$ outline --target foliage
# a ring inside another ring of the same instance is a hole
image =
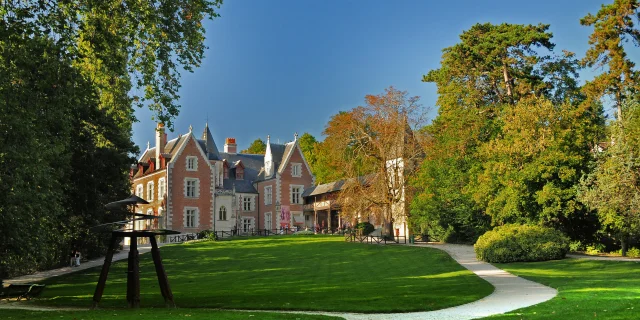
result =
[[[513,263],[496,266],[516,275],[540,283],[558,290],[558,295],[545,302],[492,317],[490,319],[533,319],[582,319],[593,318],[622,319],[632,319],[637,317],[637,303],[640,298],[640,275],[637,271],[638,264],[634,262],[595,261],[584,259],[565,259],[545,262],[531,263]]]
[[[265,154],[266,150],[266,145],[264,141],[259,138],[255,140],[254,140],[247,149],[240,151],[240,153],[249,154]]]
[[[341,236],[288,236],[266,237],[241,240],[191,243],[187,245],[169,245],[161,248],[162,257],[179,310],[187,308],[270,310],[316,310],[342,312],[403,312],[441,309],[474,301],[490,294],[493,290],[492,286],[458,264],[444,252],[435,249],[404,246],[377,246],[346,242]],[[90,306],[100,267],[46,280],[47,288],[37,303],[52,306]],[[126,261],[113,263],[100,306],[104,308],[116,308],[126,306]],[[151,257],[145,254],[140,257],[140,270],[150,270],[141,274],[141,303],[143,307],[152,307],[166,310],[164,301],[159,293]],[[380,288],[384,288],[396,298],[380,300]],[[365,269],[367,281],[362,281]]]
[[[606,249],[605,245],[600,243],[596,243],[591,245],[586,246],[585,252],[588,254],[592,255],[596,255],[602,253],[604,253]]]
[[[572,252],[585,251],[586,249],[585,245],[580,241],[571,241],[569,245],[569,250]]]
[[[622,117],[622,104],[629,95],[633,96],[639,89],[639,73],[633,69],[635,63],[628,59],[623,44],[630,39],[637,44],[640,42],[640,31],[634,28],[634,18],[639,19],[640,15],[638,11],[639,4],[637,0],[615,0],[613,4],[603,5],[596,15],[589,14],[579,21],[582,25],[595,27],[589,38],[589,43],[591,47],[587,50],[586,55],[582,62],[585,66],[601,68],[608,67],[604,71],[586,83],[583,90],[590,98],[599,99],[605,95],[612,96],[617,110],[616,118],[620,121]]]
[[[413,194],[410,185],[405,181],[414,175],[424,154],[420,133],[413,130],[422,126],[426,120],[426,110],[419,105],[417,97],[409,97],[407,93],[391,87],[379,95],[366,95],[365,100],[366,104],[346,112],[341,112],[333,117],[323,132],[326,137],[324,143],[331,147],[324,150],[328,153],[333,165],[340,169],[346,180],[339,194],[338,202],[341,206],[343,215],[354,218],[373,215],[385,224],[384,234],[393,234],[393,220],[406,218],[408,206]]]
[[[141,106],[145,105],[155,112],[155,119],[171,128],[173,118],[178,115],[179,107],[176,103],[180,86],[179,67],[191,71],[201,63],[205,51],[203,19],[219,17],[216,9],[221,6],[222,0],[155,0],[142,2],[134,0],[117,1],[85,0],[58,1],[52,0],[41,1],[29,0],[25,1],[8,1],[0,10],[3,22],[12,25],[29,25],[24,32],[40,29],[55,40],[61,48],[73,56],[74,65],[86,77],[92,79],[92,85],[100,90],[100,106],[109,110],[109,115],[126,130],[131,130],[131,121],[135,120],[130,104]],[[145,94],[130,96],[134,86]]]
[[[362,235],[368,235],[374,231],[376,229],[375,228],[371,223],[367,222],[360,222],[356,225],[355,229]]]
[[[130,140],[130,132],[122,132],[107,113],[99,108],[99,99],[94,87],[73,67],[70,56],[51,39],[37,30],[28,36],[24,34],[29,25],[12,24],[0,28],[0,52],[0,93],[3,98],[0,104],[0,182],[0,277],[13,276],[55,266],[66,259],[72,246],[82,250],[84,255],[91,258],[103,253],[107,245],[109,228],[88,229],[98,224],[122,219],[122,214],[107,213],[104,208],[105,203],[126,197],[129,193],[129,183],[126,172],[132,159],[127,156],[136,150]]]
[[[458,44],[444,49],[440,69],[431,70],[422,81],[436,83],[438,91],[438,116],[424,130],[427,135],[427,154],[419,173],[411,184],[419,191],[412,204],[411,218],[413,227],[452,241],[473,241],[490,226],[508,222],[545,222],[555,224],[573,234],[590,233],[583,227],[594,226],[593,221],[576,202],[574,185],[588,165],[590,148],[602,125],[602,117],[597,104],[583,103],[584,99],[577,85],[578,62],[572,53],[554,54],[548,25],[521,25],[505,24],[495,25],[487,23],[475,25],[462,33]],[[541,135],[545,144],[538,145]]]
[[[505,263],[523,261],[544,261],[564,258],[569,249],[569,239],[559,231],[549,228],[539,226],[525,225],[505,225],[496,228],[480,236],[474,247],[478,259],[492,263]]]
[[[629,249],[627,253],[627,256],[634,258],[640,258],[640,248],[634,248],[636,247]]]
[[[212,230],[203,230],[197,233],[197,239],[205,239],[213,241],[217,240],[215,232]]]

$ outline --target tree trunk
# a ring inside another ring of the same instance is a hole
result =
[[[627,235],[623,235],[621,236],[622,256],[625,257],[627,256],[628,244],[628,237]]]
[[[505,83],[507,90],[507,94],[510,98],[512,96],[511,79],[509,76],[506,64],[503,64],[503,74]]]

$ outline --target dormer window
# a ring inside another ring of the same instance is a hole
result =
[[[302,164],[298,163],[292,163],[292,176],[295,177],[301,177],[302,175]]]
[[[239,180],[243,180],[244,178],[244,173],[242,168],[236,168],[236,179]]]
[[[224,178],[227,179],[229,178],[229,171],[228,167],[224,166]]]
[[[193,156],[188,156],[186,159],[186,167],[187,171],[197,171],[197,157]]]

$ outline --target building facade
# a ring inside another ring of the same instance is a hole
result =
[[[193,134],[191,127],[188,133],[168,141],[163,125],[159,124],[156,129],[155,147],[148,145],[136,165],[131,167],[132,192],[150,203],[138,206],[138,212],[158,216],[156,220],[136,221],[135,229],[166,228],[188,233],[195,233],[203,230],[234,231],[241,234],[263,229],[295,228],[304,226],[303,203],[303,192],[314,185],[314,178],[300,148],[296,133],[293,141],[285,144],[273,144],[268,136],[266,155],[243,154],[238,152],[235,138],[226,138],[223,152],[219,151],[207,124],[199,139]]]

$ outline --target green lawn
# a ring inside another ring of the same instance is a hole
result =
[[[207,320],[211,319],[222,320],[244,320],[248,319],[257,320],[325,320],[344,319],[339,317],[333,317],[314,315],[256,312],[224,311],[201,309],[151,309],[130,310],[128,309],[120,310],[72,311],[42,311],[10,310],[0,309],[1,318],[4,320],[24,320],[28,319],[51,320],[104,320],[108,319],[129,320],[151,319],[166,320],[180,319],[181,320]]]
[[[348,311],[357,312],[403,312],[441,309],[477,300],[491,293],[493,287],[458,264],[445,253],[434,249],[403,246],[383,246],[344,242],[343,238],[330,236],[285,236],[216,242],[204,242],[166,246],[161,251],[176,303],[181,308],[210,308],[233,309]],[[46,305],[90,307],[100,268],[93,268],[85,271],[50,279],[41,299],[35,302]],[[126,261],[112,265],[101,307],[116,308],[125,306]],[[147,254],[141,256],[141,304],[143,308],[164,306],[159,290],[151,257]]]
[[[566,259],[558,261],[527,263],[497,264],[496,266],[522,277],[557,289],[560,293],[550,301],[538,305],[514,311],[505,315],[495,316],[490,318],[511,319],[582,319],[593,318],[616,319],[636,319],[640,317],[640,264],[635,262],[595,261],[579,259]]]

